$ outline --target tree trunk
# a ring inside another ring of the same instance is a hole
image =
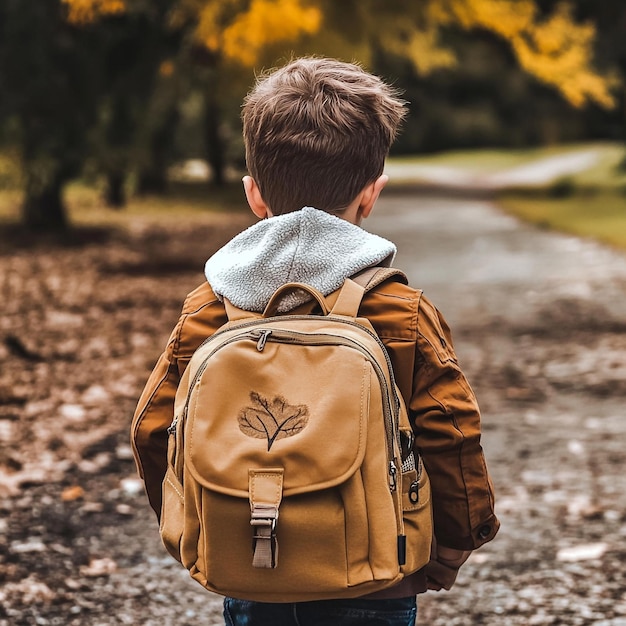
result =
[[[205,130],[207,158],[212,170],[213,176],[213,183],[218,186],[223,186],[225,181],[225,162],[224,153],[225,149],[223,140],[220,132],[221,118],[220,111],[216,96],[215,89],[213,89],[206,94],[205,107]]]
[[[166,193],[168,188],[167,169],[170,161],[175,140],[175,135],[180,116],[177,108],[173,107],[160,126],[154,130],[150,138],[149,147],[149,153],[150,163],[138,173],[137,193],[141,195],[149,194],[162,195]]]
[[[120,209],[124,207],[126,203],[126,199],[124,187],[125,181],[125,175],[119,172],[108,172],[106,177],[105,200],[107,206],[116,209]]]
[[[63,182],[57,180],[42,189],[38,186],[34,188],[27,184],[25,199],[22,208],[22,223],[29,231],[53,231],[57,232],[67,230],[69,224],[65,207],[62,196]]]
[[[146,195],[165,195],[168,189],[166,168],[159,168],[155,163],[152,166],[141,171],[138,175],[136,194],[141,196]]]

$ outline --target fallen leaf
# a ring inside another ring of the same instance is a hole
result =
[[[57,595],[44,583],[35,579],[33,575],[29,577],[19,581],[6,583],[0,591],[0,603],[7,602],[9,598],[19,598],[21,602],[26,605],[47,603],[53,600]]]
[[[97,577],[110,575],[116,571],[117,565],[115,561],[107,557],[99,559],[92,559],[88,566],[81,566],[80,571],[80,575],[87,577]]]
[[[61,494],[61,500],[67,502],[76,500],[82,498],[84,495],[84,489],[77,485],[66,488]]]

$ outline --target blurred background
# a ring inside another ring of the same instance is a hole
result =
[[[318,54],[356,61],[403,89],[411,112],[391,157],[402,157],[404,178],[428,177],[428,170],[410,170],[413,164],[440,166],[459,166],[464,173],[492,173],[593,142],[596,156],[552,176],[551,196],[568,196],[585,187],[588,193],[612,191],[620,202],[626,177],[622,176],[625,117],[624,87],[626,10],[620,0],[555,2],[550,0],[433,0],[423,1],[343,0],[42,0],[27,6],[18,0],[1,0],[0,17],[0,220],[18,222],[30,230],[61,230],[86,219],[84,212],[97,206],[121,209],[149,196],[175,198],[180,203],[195,197],[189,183],[210,183],[214,200],[228,202],[224,189],[245,168],[239,118],[241,102],[257,71],[284,63],[293,55]],[[446,170],[435,182],[456,182]],[[575,175],[582,169],[594,169],[580,180]]]

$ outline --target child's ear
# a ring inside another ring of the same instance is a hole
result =
[[[242,180],[247,201],[253,213],[260,219],[264,219],[267,217],[272,216],[262,197],[258,186],[253,178],[249,176],[244,176]]]
[[[384,174],[380,176],[373,182],[365,188],[362,194],[359,209],[359,214],[364,219],[370,215],[379,196],[390,178]]]

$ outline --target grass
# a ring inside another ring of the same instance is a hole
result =
[[[589,237],[618,248],[626,250],[626,197],[619,193],[601,193],[592,196],[581,194],[563,198],[512,196],[505,195],[499,199],[498,204],[506,211],[522,219],[540,226],[584,237]]]
[[[498,203],[504,210],[525,220],[543,227],[561,231],[583,237],[588,237],[626,251],[626,171],[623,166],[625,155],[624,145],[618,144],[601,144],[599,148],[601,156],[593,166],[583,171],[555,181],[550,186],[520,190],[508,190],[499,195]]]
[[[624,151],[622,147],[613,143],[599,143],[572,144],[542,147],[517,149],[474,149],[451,151],[425,155],[391,157],[387,162],[391,165],[399,165],[403,166],[414,165],[440,166],[463,170],[469,173],[497,173],[541,159],[557,155],[589,149],[597,149],[603,154],[602,161],[613,162],[617,154],[623,155]]]
[[[131,227],[138,220],[149,221],[166,224],[184,219],[188,221],[222,221],[235,213],[240,215],[248,211],[241,183],[228,184],[222,188],[213,187],[207,184],[174,184],[166,196],[129,197],[127,205],[121,210],[111,209],[104,204],[100,191],[96,188],[79,182],[68,185],[64,195],[70,223],[78,228],[95,226],[121,228]],[[18,190],[0,190],[0,224],[16,224],[19,220],[22,195]]]
[[[458,151],[411,157],[396,157],[389,160],[389,165],[408,166],[436,166],[454,169],[472,174],[485,174],[501,172],[545,158],[582,150],[596,150],[600,158],[588,169],[554,181],[549,184],[502,191],[497,195],[497,203],[507,212],[539,226],[594,239],[621,249],[626,249],[626,171],[623,167],[626,152],[623,144],[612,142],[593,143],[515,150],[494,149]]]

